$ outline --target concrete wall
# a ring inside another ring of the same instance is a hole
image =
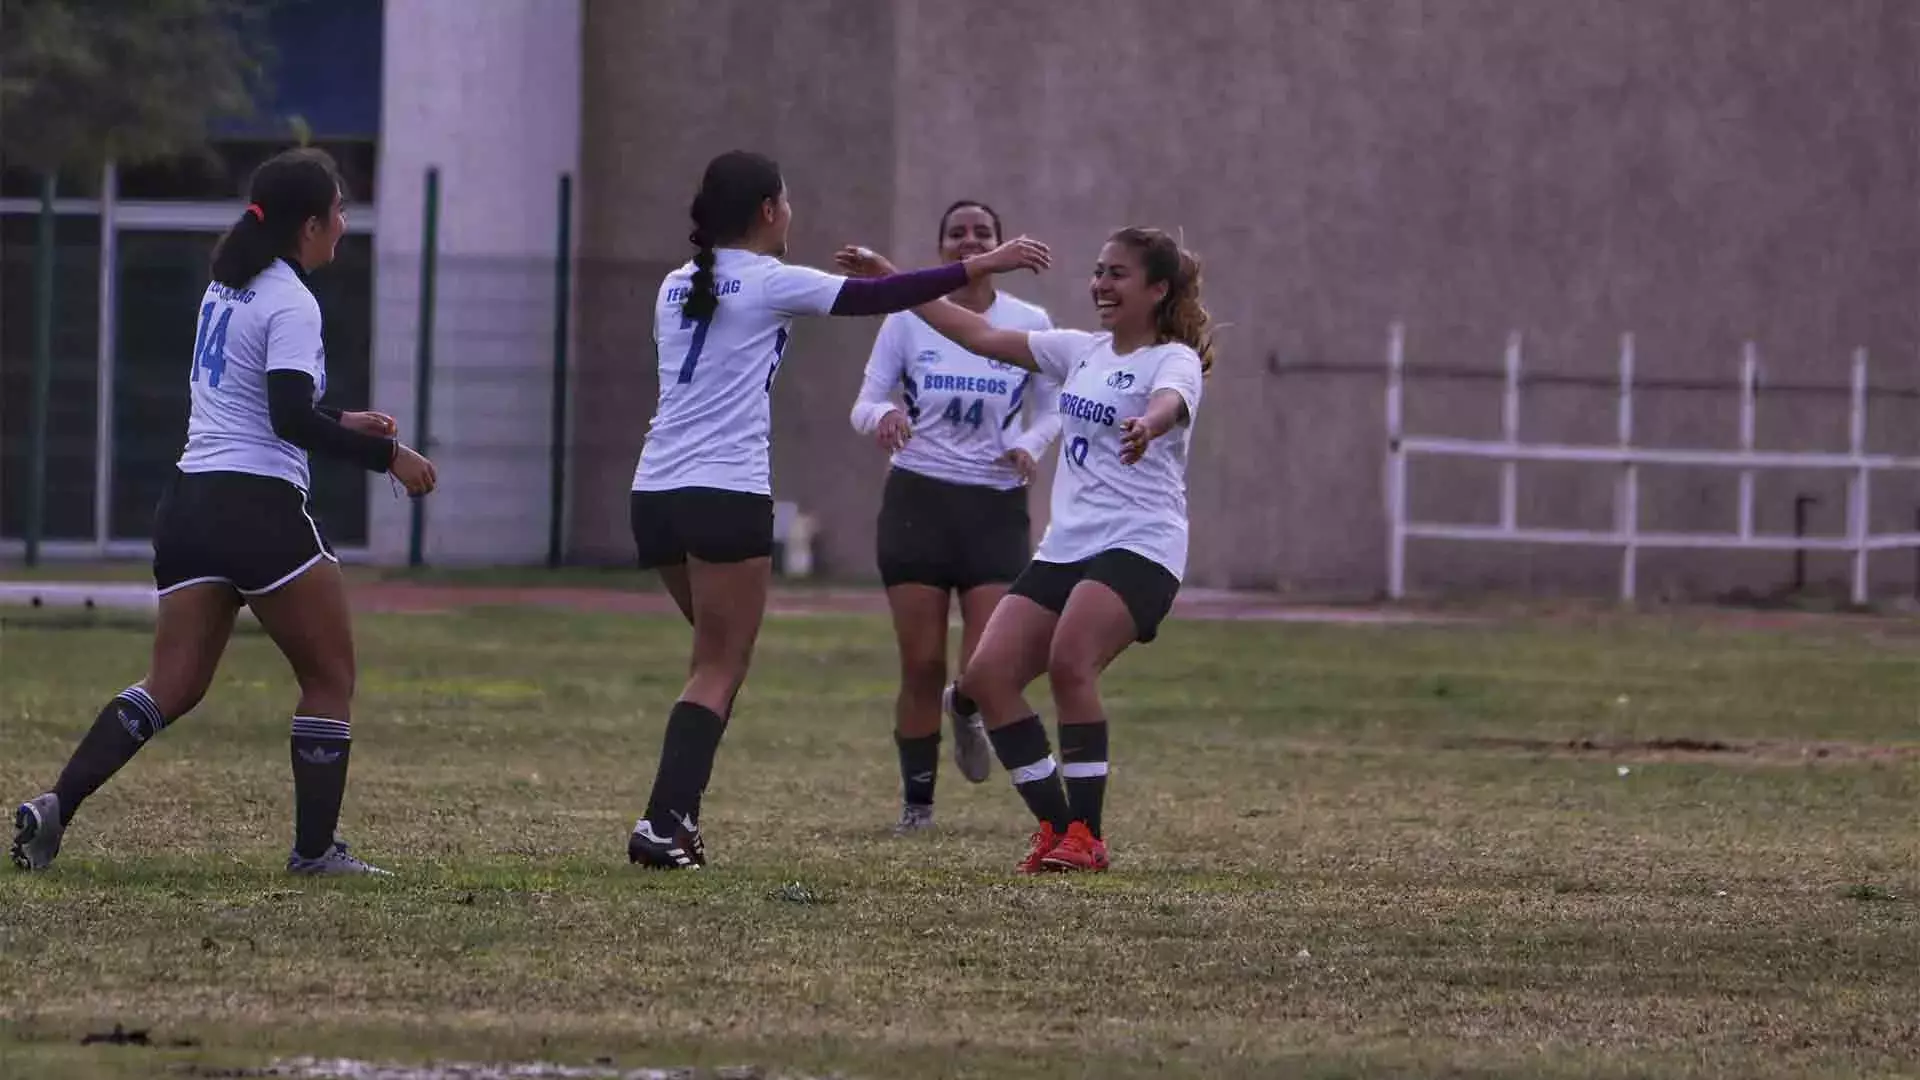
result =
[[[792,0],[775,5],[743,0],[672,0],[644,3],[586,3],[580,351],[580,462],[575,499],[575,556],[588,559],[631,560],[625,496],[657,395],[651,320],[659,278],[690,257],[688,207],[707,159],[735,146],[767,152],[781,162],[794,205],[791,258],[820,266],[835,247],[851,240],[887,246],[895,194],[894,5],[836,0]],[[797,327],[774,390],[775,495],[828,515],[827,568],[856,574],[871,562],[864,507],[885,469],[884,458],[859,446],[845,420],[878,320],[813,319]]]
[[[934,215],[959,195],[985,198],[1058,251],[1054,273],[1013,286],[1068,325],[1090,326],[1083,271],[1109,230],[1131,222],[1179,229],[1206,260],[1207,301],[1228,328],[1200,422],[1190,477],[1194,583],[1367,593],[1384,585],[1382,366],[1390,322],[1406,322],[1411,363],[1497,368],[1508,332],[1524,332],[1529,369],[1610,377],[1621,331],[1635,331],[1643,378],[1734,382],[1743,341],[1756,341],[1768,383],[1845,385],[1850,350],[1871,349],[1878,385],[1916,386],[1916,295],[1920,288],[1920,25],[1911,5],[1860,0],[1562,0],[1558,3],[1218,0],[1183,7],[1138,0],[816,0],[787,3],[587,0],[584,189],[589,268],[582,295],[583,471],[576,522],[579,555],[625,558],[623,491],[654,398],[646,307],[661,271],[685,257],[685,207],[707,155],[738,144],[782,159],[797,208],[793,259],[819,264],[846,239],[886,245],[902,262],[928,259]],[[822,565],[834,575],[868,576],[881,461],[844,423],[873,321],[820,320],[801,328],[775,397],[775,489],[826,517]],[[1412,560],[1414,584],[1609,590],[1614,553],[1420,544]],[[1649,555],[1641,591],[1768,589],[1785,581],[1788,555]],[[1523,468],[1521,520],[1556,525],[1607,523],[1613,478],[1601,470]],[[1646,443],[1733,446],[1734,396],[1677,390],[1644,397],[1638,423]],[[1673,470],[1645,478],[1647,528],[1730,528],[1735,479]],[[1497,434],[1498,383],[1417,380],[1410,390],[1409,430],[1432,434]],[[1414,510],[1423,516],[1488,521],[1497,512],[1493,465],[1424,463],[1414,468]],[[1761,445],[1845,447],[1844,395],[1769,393],[1762,402]],[[1612,393],[1546,385],[1528,390],[1527,436],[1610,439]],[[1816,493],[1815,530],[1840,528],[1840,483],[1823,476],[1762,481],[1760,527],[1786,530],[1795,493]],[[1920,453],[1915,400],[1888,396],[1874,407],[1873,448]],[[1911,525],[1920,487],[1877,484],[1876,524]],[[1912,579],[1905,555],[1878,559],[1883,587]],[[1844,572],[1840,559],[1813,557],[1816,578]]]
[[[413,442],[424,180],[428,165],[440,168],[439,253],[430,446],[424,448],[438,468],[439,490],[428,499],[426,557],[439,564],[544,560],[548,534],[551,364],[558,177],[579,169],[581,14],[579,0],[386,0],[376,266],[374,404],[402,419],[402,439]],[[380,561],[405,559],[409,533],[409,502],[391,498],[385,483],[373,484],[369,547]]]

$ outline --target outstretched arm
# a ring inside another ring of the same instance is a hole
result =
[[[1029,332],[997,328],[982,316],[943,298],[914,308],[915,313],[941,334],[972,353],[1035,372],[1040,370],[1029,342]]]
[[[1188,419],[1189,411],[1185,400],[1177,390],[1163,389],[1154,392],[1149,399],[1148,408],[1142,416],[1123,420],[1121,462],[1130,465],[1138,461],[1145,454],[1148,444]]]
[[[1140,460],[1151,442],[1169,432],[1177,425],[1191,423],[1194,409],[1198,406],[1204,373],[1198,356],[1189,349],[1182,348],[1163,362],[1154,376],[1147,407],[1143,415],[1123,420],[1121,461],[1128,466]]]
[[[850,275],[834,299],[829,314],[848,316],[886,314],[906,310],[945,296],[984,276],[1026,269],[1038,272],[1050,266],[1050,255],[1046,245],[1023,236],[1003,244],[989,252],[931,269],[899,274],[888,260],[863,247],[847,246],[835,255],[836,266]]]

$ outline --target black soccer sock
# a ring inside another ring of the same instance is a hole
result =
[[[304,859],[317,859],[327,854],[334,842],[347,779],[351,744],[350,720],[310,716],[295,716],[292,721],[290,752],[295,790],[295,854]]]
[[[928,807],[933,804],[937,775],[938,757],[942,736],[938,731],[928,736],[908,737],[895,734],[902,780],[903,803]]]
[[[99,712],[51,790],[58,798],[63,824],[70,822],[81,803],[96,791],[134,756],[146,742],[165,728],[169,720],[141,685],[135,684],[122,691]]]
[[[688,817],[698,823],[701,814],[705,785],[703,784],[701,789],[693,794],[686,812]],[[726,714],[722,719],[723,731],[725,725],[731,722],[741,692],[744,688],[744,683],[736,687],[729,699]]]
[[[681,814],[692,819],[697,813],[700,801],[710,779],[712,767],[725,727],[725,722],[711,710],[699,704],[684,700],[675,703],[669,717],[655,781],[644,815],[658,830],[676,825]]]
[[[988,733],[998,758],[1013,779],[1016,789],[1039,821],[1051,823],[1057,831],[1064,831],[1072,817],[1043,724],[1037,715],[1032,715]]]
[[[1101,819],[1108,769],[1108,723],[1104,720],[1091,724],[1060,725],[1061,770],[1073,819],[1082,822],[1096,838],[1101,836]]]

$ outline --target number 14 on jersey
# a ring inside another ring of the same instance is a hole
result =
[[[203,368],[207,371],[209,388],[218,388],[226,365],[225,349],[232,306],[207,303],[202,309],[196,343],[191,382],[198,382]],[[221,308],[217,321],[213,318],[216,307]]]

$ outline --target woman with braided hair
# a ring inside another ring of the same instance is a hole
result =
[[[710,161],[690,210],[695,256],[663,279],[654,310],[660,396],[633,482],[629,514],[641,568],[656,570],[694,631],[690,678],[670,712],[652,793],[628,840],[629,861],[651,868],[680,869],[705,865],[705,850],[698,823],[700,803],[732,705],[745,677],[764,613],[771,573],[773,517],[769,462],[770,392],[796,316],[866,316],[890,314],[938,299],[986,275],[1047,268],[1046,246],[1023,237],[938,268],[856,280],[784,262],[792,213],[778,164],[759,154],[733,150]]]

